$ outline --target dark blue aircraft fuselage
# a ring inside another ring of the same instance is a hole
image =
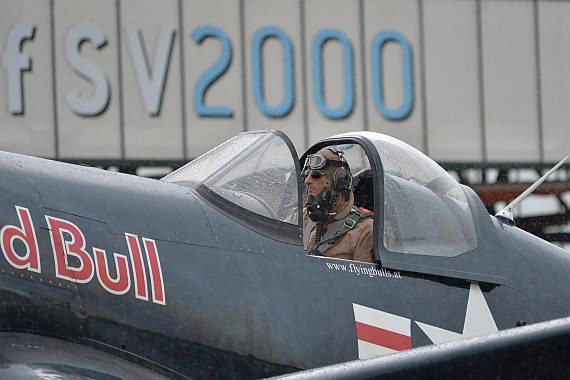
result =
[[[472,281],[432,270],[405,270],[380,265],[305,255],[300,235],[298,241],[281,241],[254,230],[203,198],[197,188],[7,153],[0,153],[0,224],[4,257],[0,261],[0,330],[53,337],[118,355],[171,375],[196,376],[262,377],[362,358],[385,343],[375,341],[382,333],[395,351],[476,335],[567,316],[570,309],[569,281],[570,258],[565,251],[488,215],[476,195],[467,191],[476,215],[495,236],[497,246],[487,248],[482,268],[507,265],[503,281]]]

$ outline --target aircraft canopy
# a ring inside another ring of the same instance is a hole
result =
[[[343,150],[352,172],[356,206],[362,206],[374,212],[375,257],[387,268],[409,270],[468,279],[503,283],[508,276],[503,267],[489,268],[483,266],[483,257],[495,255],[492,248],[499,244],[493,224],[487,211],[472,190],[458,183],[434,161],[416,149],[396,139],[379,133],[361,132],[343,134],[322,140],[314,145],[299,159],[291,141],[279,130],[243,132],[162,179],[191,187],[203,199],[231,218],[253,230],[277,240],[302,246],[302,222],[299,217],[303,204],[303,184],[301,174],[301,163],[307,155],[329,146]]]

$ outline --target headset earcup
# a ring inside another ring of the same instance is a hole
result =
[[[334,190],[338,192],[342,192],[350,189],[352,182],[352,177],[350,171],[345,168],[340,168],[335,172],[334,179]]]

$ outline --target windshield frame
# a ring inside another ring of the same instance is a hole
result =
[[[177,178],[175,172],[163,178],[162,180],[190,188],[197,196],[219,212],[225,215],[236,222],[269,238],[285,243],[302,246],[302,218],[298,217],[296,224],[283,221],[253,212],[218,194],[205,183],[216,176],[225,169],[219,168],[208,175],[196,181],[190,178],[170,182],[170,178]],[[266,141],[272,141],[271,136],[280,138],[285,143],[291,157],[294,168],[294,179],[297,184],[297,209],[302,210],[302,181],[300,177],[300,167],[297,152],[289,138],[282,132],[278,130],[265,130],[261,131],[250,131],[241,133],[237,136],[260,135],[260,138],[255,139],[232,157],[234,160],[249,154],[253,148],[258,147],[261,141],[267,137]],[[226,141],[203,155],[205,156],[226,144]],[[191,162],[179,170],[183,170],[187,166],[191,166]]]

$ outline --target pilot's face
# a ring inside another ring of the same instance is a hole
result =
[[[307,187],[307,191],[309,195],[315,196],[321,192],[324,188],[325,183],[328,179],[326,174],[322,174],[318,179],[315,179],[312,175],[308,175],[305,180],[305,184]]]

